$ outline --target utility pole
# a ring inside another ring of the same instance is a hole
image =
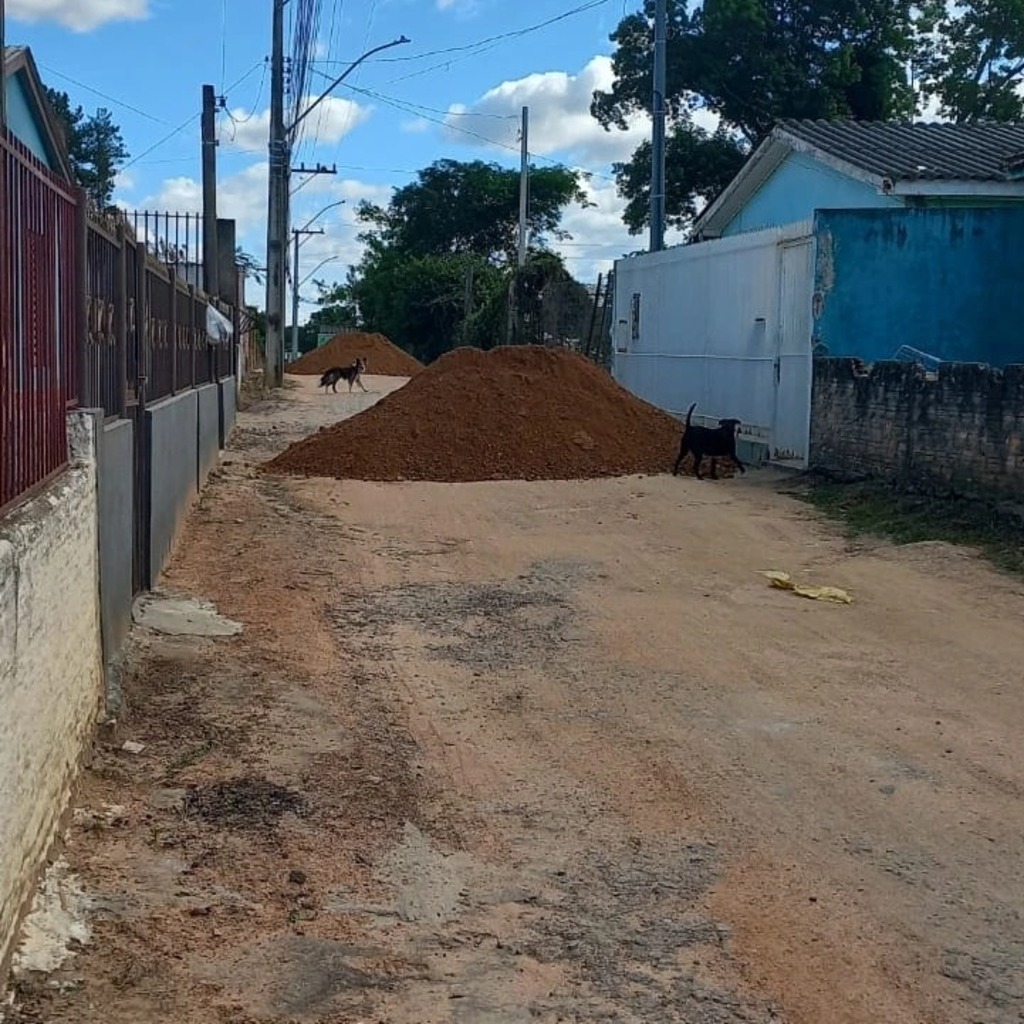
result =
[[[299,327],[298,323],[299,311],[299,268],[300,240],[301,236],[324,235],[323,229],[310,230],[305,229],[293,229],[293,259],[292,296],[291,356],[292,360],[297,359],[299,355]]]
[[[213,85],[203,85],[203,93],[202,123],[203,250],[203,289],[209,297],[220,298],[219,277],[219,251],[217,221],[217,151],[216,128],[216,97]]]
[[[273,0],[273,27],[272,34],[268,204],[266,308],[267,323],[266,338],[266,384],[271,387],[280,387],[283,377],[283,349],[285,322],[286,284],[285,253],[288,219],[288,194],[290,155],[284,121],[284,8],[286,0]]]
[[[286,319],[286,251],[289,234],[289,211],[291,156],[291,141],[297,128],[331,93],[353,71],[368,58],[385,49],[410,42],[406,36],[371,49],[349,65],[316,100],[302,111],[291,125],[286,125],[284,119],[284,6],[290,0],[273,0],[273,32],[271,66],[271,95],[269,157],[266,313],[267,319],[266,358],[266,382],[272,387],[280,386],[283,380],[283,360]]]
[[[664,247],[665,206],[665,112],[667,41],[667,0],[656,0],[655,15],[652,119],[653,123],[650,210],[650,252],[661,251]]]
[[[521,268],[525,266],[527,258],[528,240],[529,163],[528,135],[529,125],[529,107],[525,105],[522,109],[521,142],[519,225],[518,265]]]

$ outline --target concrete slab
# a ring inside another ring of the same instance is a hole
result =
[[[243,628],[241,624],[219,615],[214,604],[197,599],[179,598],[156,594],[144,594],[136,600],[133,610],[133,618],[136,624],[152,629],[165,635],[211,637],[239,635]]]

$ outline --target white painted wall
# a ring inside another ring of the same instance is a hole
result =
[[[0,519],[0,965],[11,951],[17,919],[31,893],[71,794],[71,784],[101,707],[103,684],[98,583],[97,500],[94,422],[86,413],[69,416],[71,466],[39,494]]]
[[[806,459],[809,428],[813,259],[790,259],[783,255],[796,243],[809,254],[811,223],[801,223],[624,259],[616,262],[613,336],[614,374],[618,381],[641,398],[682,417],[691,403],[699,403],[694,422],[715,422],[725,416],[740,418],[746,437],[771,445],[774,434],[785,435],[786,458]],[[639,325],[634,324],[635,296],[639,296]]]

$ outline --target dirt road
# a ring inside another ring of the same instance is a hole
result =
[[[717,483],[667,477],[556,484],[382,485],[257,476],[251,466],[351,401],[315,396],[308,385],[242,417],[234,449],[196,510],[165,586],[209,599],[245,629],[232,639],[169,638],[138,631],[126,685],[131,711],[121,735],[147,744],[139,756],[105,749],[85,778],[66,856],[93,901],[93,940],[54,978],[23,981],[14,1020],[87,1023],[287,1021],[488,1024],[566,1021],[835,1024],[1006,1024],[1024,1019],[1023,587],[955,548],[852,546],[764,477]],[[853,606],[824,605],[768,588],[762,568],[848,589]]]

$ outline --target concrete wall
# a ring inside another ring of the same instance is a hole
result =
[[[892,359],[900,346],[908,345],[949,362],[984,362],[998,367],[1022,360],[1021,325],[1024,321],[1024,295],[1019,268],[1020,239],[1024,236],[1024,208],[932,208],[915,210],[822,210],[816,215],[817,261],[815,276],[815,339],[827,357],[856,357],[869,362]]]
[[[133,595],[134,465],[134,434],[132,421],[117,419],[105,424],[100,417],[98,425],[98,488],[100,587],[104,663],[108,664],[117,655],[127,636],[131,622]]]
[[[71,784],[101,705],[103,688],[98,587],[97,490],[93,418],[75,413],[69,420],[72,465],[39,494],[0,519],[0,706],[3,716],[0,750],[0,967],[10,955],[16,921],[31,893],[70,796]]]
[[[179,529],[197,493],[199,456],[198,405],[197,391],[192,390],[153,404],[146,409],[149,439],[151,532],[150,541],[150,572],[152,585],[166,565]]]
[[[796,152],[785,159],[723,230],[723,236],[777,227],[812,218],[817,209],[893,208],[902,208],[902,200],[882,194],[871,185],[847,176],[820,162],[809,154]]]
[[[220,448],[225,447],[237,420],[237,408],[238,384],[235,377],[227,377],[219,383],[220,393]]]
[[[815,359],[811,430],[811,467],[842,477],[879,477],[895,483],[971,496],[1002,496],[1020,499],[1024,492],[1024,364],[999,369],[967,364],[943,364],[936,378],[907,363],[877,363],[869,371],[854,359]]]
[[[210,470],[217,465],[221,434],[220,390],[219,385],[215,383],[196,388],[197,410],[197,488],[201,489],[207,480]]]

